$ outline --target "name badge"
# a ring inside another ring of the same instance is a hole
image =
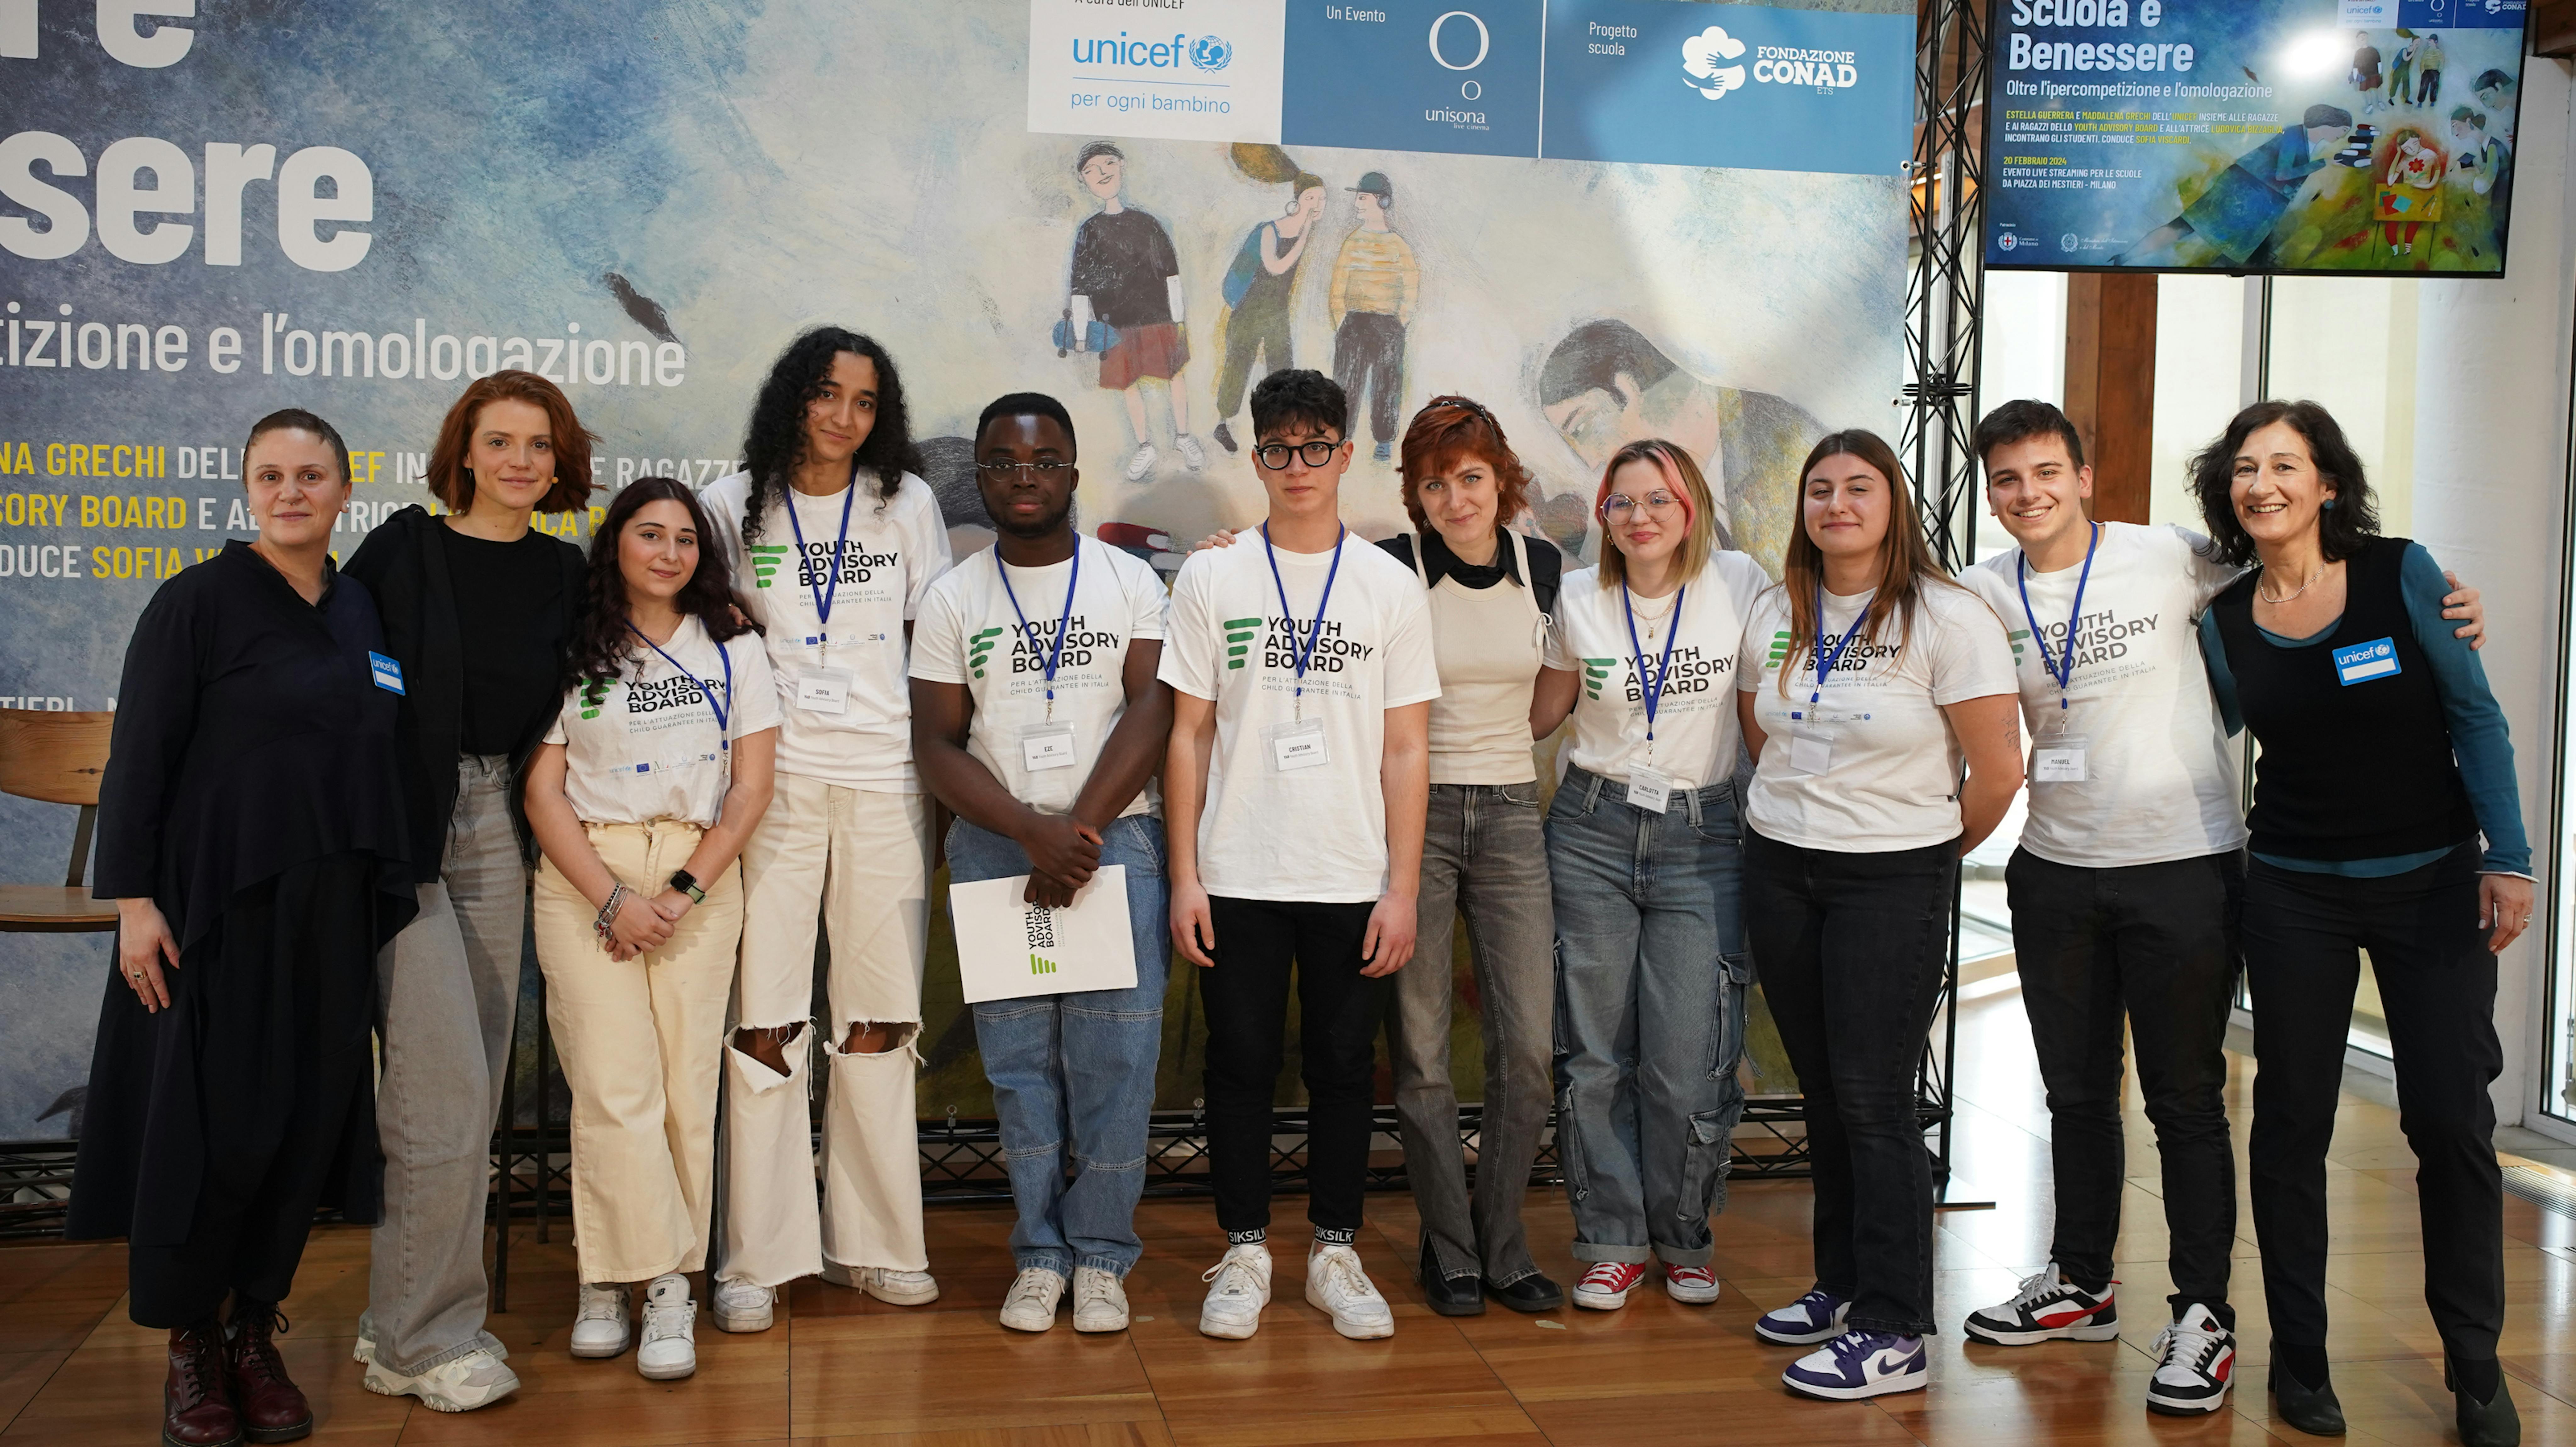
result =
[[[406,694],[401,668],[398,661],[380,653],[369,651],[368,656],[372,682],[378,687],[399,695]]]
[[[807,668],[799,671],[797,678],[796,701],[798,707],[819,714],[838,715],[845,712],[853,676],[846,670],[826,668]]]
[[[1031,772],[1072,767],[1077,763],[1075,729],[1069,724],[1043,724],[1029,727],[1020,737],[1025,769]]]
[[[1330,760],[1328,743],[1322,720],[1318,718],[1297,723],[1275,725],[1266,732],[1274,757],[1274,767],[1282,773],[1325,766]]]
[[[2032,751],[2030,780],[2034,783],[2080,783],[2088,780],[2088,740],[2081,737],[2058,736],[2037,740]]]
[[[1669,779],[1659,771],[1643,766],[1632,766],[1628,774],[1627,803],[1636,808],[1659,815],[1666,812],[1672,785]]]
[[[2396,675],[2402,670],[2391,636],[2380,639],[2333,650],[2333,660],[2340,683],[2345,686]]]
[[[1797,733],[1790,738],[1789,766],[1792,772],[1808,775],[1823,775],[1829,770],[1831,754],[1831,740],[1821,736]]]

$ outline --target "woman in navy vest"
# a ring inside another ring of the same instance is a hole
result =
[[[2360,951],[2368,950],[2389,1023],[2403,1129],[2418,1159],[2428,1303],[2443,1341],[2462,1441],[2470,1447],[2518,1442],[2519,1426],[2494,1356],[2504,1314],[2500,1183],[2489,1089],[2503,1062],[2493,1020],[2498,954],[2527,927],[2534,891],[2505,720],[2474,652],[2441,621],[2442,570],[2419,544],[2381,536],[2363,466],[2330,414],[2313,402],[2265,402],[2246,409],[2192,462],[2195,489],[2217,554],[2255,569],[2220,596],[2201,621],[2202,641],[2223,715],[2260,742],[2242,925],[2260,1061],[2248,1163],[2272,1332],[2271,1384],[2285,1421],[2312,1434],[2345,1430],[2326,1367],[2326,1153],[2334,1124]]]

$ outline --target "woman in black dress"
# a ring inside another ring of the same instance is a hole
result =
[[[376,952],[414,913],[394,737],[400,666],[385,656],[375,605],[363,587],[338,575],[329,558],[331,527],[350,495],[346,444],[323,419],[291,409],[261,419],[244,447],[244,481],[261,536],[187,569],[160,589],[139,619],[127,654],[101,806],[95,893],[119,904],[118,970],[102,1007],[67,1236],[129,1238],[130,1315],[141,1326],[170,1329],[163,1442],[179,1447],[292,1440],[310,1433],[313,1415],[272,1342],[317,1206],[338,1205],[352,1222],[375,1218],[379,1164],[369,1065]]]

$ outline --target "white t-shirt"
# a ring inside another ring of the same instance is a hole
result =
[[[1126,708],[1123,673],[1130,641],[1163,637],[1168,599],[1153,568],[1120,549],[1078,536],[1079,581],[1072,561],[1034,569],[1008,567],[1009,594],[997,552],[989,548],[973,554],[934,582],[919,607],[910,670],[911,678],[967,686],[974,703],[966,748],[1017,800],[1048,813],[1069,811]],[[1120,815],[1152,813],[1159,808],[1159,795],[1151,781]],[[1050,719],[1045,668],[1055,652],[1054,704]],[[1049,767],[1029,767],[1032,748]],[[1068,583],[1078,589],[1066,617]]]
[[[1735,768],[1740,734],[1732,685],[1747,616],[1770,580],[1747,554],[1721,549],[1679,593],[1680,621],[1674,622],[1675,596],[1630,602],[1619,585],[1603,586],[1598,568],[1578,570],[1565,578],[1551,623],[1545,664],[1580,676],[1566,761],[1612,781],[1625,781],[1632,767],[1650,766],[1677,789],[1695,789],[1730,778]],[[1649,758],[1644,685],[1666,669]],[[1633,646],[1628,628],[1633,605],[1637,632]]]
[[[1320,632],[1315,619],[1336,554],[1275,552],[1279,582],[1272,576],[1272,553],[1255,530],[1232,545],[1191,554],[1175,580],[1161,678],[1177,690],[1215,702],[1217,733],[1198,832],[1200,882],[1212,895],[1273,901],[1366,902],[1385,893],[1388,863],[1381,775],[1385,711],[1440,696],[1432,624],[1424,590],[1413,572],[1356,534],[1344,536]],[[1314,742],[1298,730],[1296,651],[1309,637],[1316,640],[1303,684],[1302,718],[1307,729],[1321,724],[1323,763],[1280,768],[1282,749],[1298,762],[1314,757]]]
[[[730,778],[728,742],[781,726],[780,708],[770,666],[757,636],[746,632],[718,646],[693,616],[658,651],[638,637],[620,678],[609,684],[588,683],[570,689],[543,743],[565,745],[567,757],[566,797],[584,823],[646,823],[665,819],[690,821],[709,828],[717,823]],[[702,686],[725,704],[722,728]]]
[[[952,555],[935,495],[918,476],[904,474],[892,499],[879,500],[873,478],[863,474],[850,492],[812,498],[786,488],[797,521],[773,503],[747,552],[741,537],[751,477],[742,471],[717,480],[700,495],[733,568],[736,591],[767,630],[767,646],[784,716],[777,769],[834,785],[884,792],[919,792],[911,755],[905,632],[931,582],[949,567]],[[836,586],[830,567],[847,502],[849,527]],[[828,630],[819,607],[826,595],[831,603]]]
[[[1999,621],[1981,598],[1964,589],[1926,580],[1907,640],[1902,615],[1885,623],[1878,642],[1856,636],[1837,658],[1817,704],[1813,651],[1801,649],[1785,697],[1779,682],[1792,616],[1786,592],[1776,585],[1761,596],[1745,633],[1738,688],[1754,694],[1756,718],[1767,739],[1748,798],[1747,821],[1766,838],[1800,847],[1853,854],[1924,848],[1956,838],[1963,827],[1956,794],[1965,759],[1941,706],[2015,691],[2010,649]],[[1829,645],[1849,627],[1874,593],[1843,597],[1825,594],[1823,630]]]
[[[2023,555],[2017,546],[1988,559],[1961,577],[2004,620],[2034,755],[2022,845],[2041,858],[2071,866],[2108,868],[2174,861],[2233,850],[2245,844],[2237,751],[2228,745],[2198,645],[2195,619],[2241,571],[2200,556],[2198,536],[2177,528],[2105,523],[2089,566],[2027,575],[2028,610],[2015,574]],[[2063,667],[2066,631],[2081,580],[2083,610],[2066,708],[2030,633],[2035,615],[2049,661]],[[2046,774],[2073,772],[2066,743],[2081,740],[2083,779],[2052,781]]]

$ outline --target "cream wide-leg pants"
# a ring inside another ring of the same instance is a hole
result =
[[[810,1043],[802,1036],[787,1048],[790,1072],[784,1077],[737,1048],[724,1050],[728,1082],[723,1277],[772,1287],[821,1270],[825,1259],[849,1268],[925,1269],[915,1095],[930,874],[927,795],[852,790],[781,772],[769,807],[741,855],[747,906],[734,1014],[738,1027],[762,1029],[809,1021],[818,918],[829,936],[828,1018],[821,1020],[828,1084],[818,1209],[808,1115]],[[842,1044],[858,1022],[910,1027],[903,1045],[880,1053],[846,1053]]]
[[[592,930],[597,911],[548,860],[533,881],[533,924],[538,957],[547,985],[547,1015],[571,1097],[571,1188],[580,1279],[590,1283],[626,1283],[704,1267],[713,1193],[714,1136],[727,997],[733,981],[744,908],[740,871],[733,867],[707,886],[706,900],[688,912],[662,947],[622,963],[612,958]],[[703,832],[694,823],[664,820],[648,824],[586,825],[589,840],[616,878],[649,898],[689,859]]]

